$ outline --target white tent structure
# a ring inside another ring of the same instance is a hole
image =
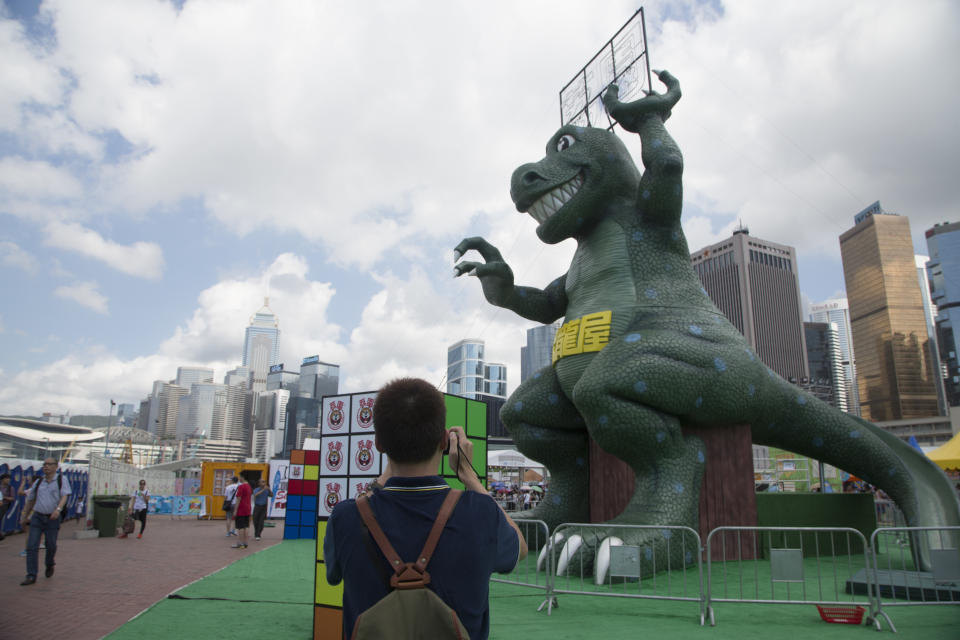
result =
[[[527,457],[518,451],[509,449],[502,450],[490,450],[487,454],[487,467],[494,466],[505,467],[515,469],[542,469],[545,465]]]

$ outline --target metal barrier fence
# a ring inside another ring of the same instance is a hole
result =
[[[548,616],[556,604],[556,595],[565,594],[697,602],[701,627],[705,618],[701,545],[699,534],[691,528],[678,526],[589,524],[567,523],[559,525],[554,531],[547,549],[541,551],[538,567],[548,560],[547,574],[554,574],[547,593]]]
[[[896,628],[883,608],[898,606],[939,605],[960,605],[960,551],[957,544],[960,539],[960,527],[884,527],[876,529],[871,536],[871,543],[878,614],[883,615],[894,632]],[[930,571],[922,571],[924,562],[930,566]]]
[[[543,520],[525,520],[518,518],[513,518],[520,529],[523,533],[529,549],[528,558],[522,559],[510,574],[495,574],[491,577],[491,581],[543,590],[545,594],[549,592],[551,575],[547,568],[537,565],[537,550],[547,547],[549,539],[549,528]],[[546,603],[542,603],[538,609],[542,609]]]
[[[906,526],[906,521],[902,512],[899,508],[892,500],[886,499],[875,499],[875,507],[878,527],[902,527]]]
[[[712,627],[716,625],[713,603],[815,604],[822,607],[820,616],[862,616],[864,612],[856,607],[868,607],[867,622],[880,630],[877,605],[871,594],[871,553],[866,539],[860,531],[850,528],[808,527],[718,527],[709,533],[706,546],[707,580],[705,607]]]

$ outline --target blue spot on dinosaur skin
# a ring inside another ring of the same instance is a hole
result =
[[[638,333],[632,333],[625,336],[625,342],[630,343],[634,343],[640,340],[642,336]]]
[[[895,468],[891,468],[889,469],[888,470],[888,476],[892,476],[896,474],[896,470]]]
[[[646,547],[644,551],[644,556],[646,561],[651,561],[653,556],[652,549],[648,547]]]
[[[652,143],[653,148],[658,148],[662,146],[663,142],[660,138],[656,138]]]
[[[524,298],[528,297],[527,296],[527,291],[523,289],[519,289],[518,292],[519,297]]]
[[[577,457],[575,461],[577,466],[582,467],[584,466],[586,462],[584,458],[582,457]]]
[[[604,425],[608,423],[609,420],[607,415],[603,415],[599,417],[598,422],[600,425]]]
[[[717,356],[714,360],[714,365],[718,372],[723,372],[727,370],[727,366],[726,362],[722,359]]]
[[[522,411],[523,407],[523,402],[521,401],[517,401],[514,406],[514,408],[517,412]]]
[[[855,430],[856,431],[852,431],[848,434],[850,438],[854,438],[855,439],[860,438],[861,434],[859,431]]]
[[[701,464],[705,462],[705,456],[702,450],[698,450],[697,455],[697,461]]]
[[[552,497],[552,503],[556,505],[560,505],[562,501],[562,500],[561,496],[555,493]]]
[[[664,270],[668,272],[672,271],[672,269],[673,265],[668,263],[664,265]]]
[[[682,188],[680,184],[676,184],[674,187],[674,193],[675,195],[679,195],[681,192]]]
[[[685,489],[684,485],[681,483],[675,483],[673,487],[674,491],[678,494],[683,494]]]
[[[703,335],[703,329],[696,325],[690,325],[689,328],[689,332],[694,335],[699,336]]]
[[[642,381],[637,381],[634,385],[634,390],[638,393],[643,393],[647,390],[647,386],[646,382],[641,380]]]
[[[753,384],[749,384],[747,390],[747,392],[748,396],[752,397],[755,395],[756,389],[754,385]]]
[[[578,217],[576,220],[577,227],[582,226],[583,222],[583,218],[582,217]]]
[[[644,236],[643,232],[639,231],[635,231],[632,235],[632,239],[637,242],[641,241],[644,237]]]
[[[698,396],[695,402],[695,406],[698,408],[702,407],[703,401],[703,400],[702,396]]]
[[[656,433],[656,437],[657,443],[662,442],[666,439],[667,435],[665,432],[661,431]]]
[[[824,441],[822,437],[817,436],[813,438],[813,445],[816,447],[822,447],[824,443]]]
[[[651,194],[650,194],[649,190],[644,190],[642,194],[642,198],[645,200],[649,199]]]
[[[533,377],[536,379],[539,379],[542,375],[542,373],[538,371],[538,372],[535,373]]]
[[[671,235],[674,240],[679,239],[680,235],[680,232],[675,230],[674,230]]]
[[[645,296],[649,299],[653,299],[657,298],[657,293],[656,289],[650,288],[649,288],[645,290]]]
[[[548,395],[548,402],[552,405],[556,405],[559,401],[559,396],[556,394],[552,393]]]
[[[768,429],[772,429],[775,428],[775,424],[774,422],[770,422],[767,427]]]
[[[797,396],[796,400],[797,404],[803,406],[807,404],[807,399],[805,396],[799,395],[801,396]]]
[[[745,348],[745,351],[749,359],[752,361],[756,358],[755,357],[753,353],[749,348]]]

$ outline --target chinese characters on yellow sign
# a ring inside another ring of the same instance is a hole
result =
[[[554,340],[552,354],[552,362],[555,363],[558,359],[568,356],[582,353],[597,352],[603,349],[609,340],[611,326],[612,312],[608,310],[585,315],[577,319],[566,322],[558,329]]]

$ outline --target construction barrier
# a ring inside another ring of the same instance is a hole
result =
[[[856,623],[868,612],[866,621],[880,630],[879,607],[872,593],[872,554],[866,538],[860,531],[850,528],[810,527],[718,527],[708,534],[706,547],[707,571],[705,607],[712,627],[716,625],[714,603],[804,604],[817,605],[823,619]]]
[[[884,608],[902,606],[960,605],[960,552],[958,546],[960,527],[883,527],[875,530],[870,540],[874,573],[874,590],[879,615],[883,615],[894,633],[896,629]],[[922,570],[924,561],[929,564],[929,571]]]
[[[590,524],[568,523],[559,525],[554,531],[547,546],[539,555],[538,564],[548,561],[547,573],[552,575],[546,601],[548,616],[557,603],[556,596],[562,594],[697,602],[700,624],[704,624],[703,572],[700,536],[694,529],[680,526]]]

